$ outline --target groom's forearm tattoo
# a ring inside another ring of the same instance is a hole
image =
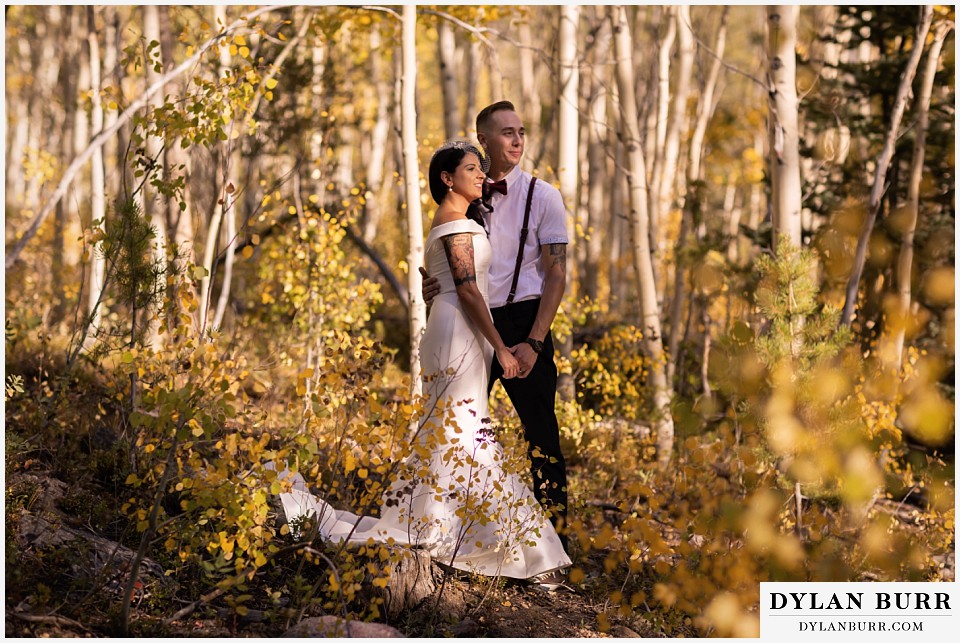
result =
[[[476,280],[474,257],[474,251],[471,234],[456,234],[443,237],[443,243],[446,256],[450,266],[455,286],[459,286]]]
[[[548,245],[548,253],[550,257],[550,267],[559,266],[561,271],[565,274],[566,264],[566,244],[557,243]]]

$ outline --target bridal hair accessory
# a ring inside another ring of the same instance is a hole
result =
[[[460,149],[466,152],[475,154],[479,158],[482,171],[486,174],[489,170],[490,166],[490,161],[489,157],[485,155],[481,147],[471,140],[462,138],[456,138],[448,140],[437,149],[431,159],[431,164],[434,157],[439,153],[445,150],[453,148]]]

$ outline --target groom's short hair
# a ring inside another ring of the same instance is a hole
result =
[[[476,121],[476,131],[479,132],[485,127],[494,113],[498,111],[507,110],[517,112],[512,102],[506,100],[502,100],[486,107],[477,114]]]

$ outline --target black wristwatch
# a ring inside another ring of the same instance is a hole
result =
[[[543,342],[529,337],[524,341],[531,346],[535,353],[539,354],[543,351],[544,346]]]

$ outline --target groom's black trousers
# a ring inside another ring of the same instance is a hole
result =
[[[558,373],[553,359],[554,351],[552,335],[549,331],[544,341],[544,347],[529,375],[524,378],[502,379],[501,382],[513,404],[523,425],[526,439],[529,445],[535,497],[552,510],[551,522],[556,526],[560,517],[565,524],[567,509],[567,484],[565,462],[560,448],[559,427],[555,409]],[[540,302],[539,298],[514,303],[491,310],[493,321],[504,343],[509,347],[522,343],[529,335],[536,317]],[[494,355],[488,392],[503,373],[502,367]],[[567,539],[561,534],[561,540],[566,549]]]

